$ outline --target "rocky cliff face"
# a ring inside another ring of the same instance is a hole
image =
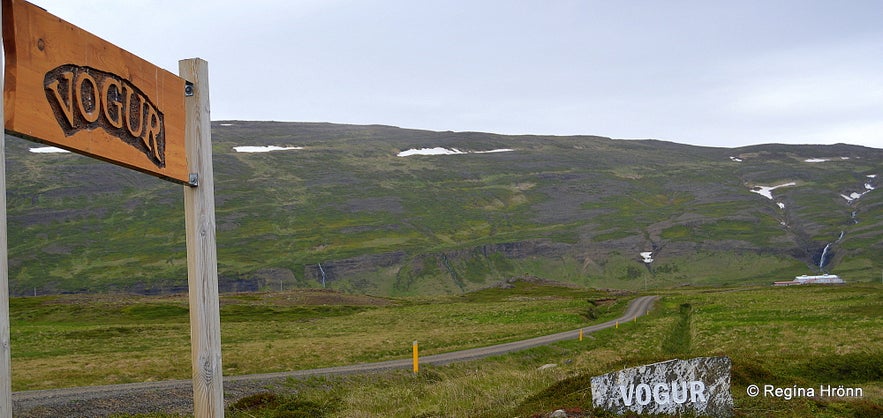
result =
[[[219,270],[222,289],[229,291],[322,286],[381,294],[461,293],[507,277],[528,274],[590,286],[636,288],[689,284],[764,283],[822,270],[843,274],[847,280],[871,280],[879,277],[883,244],[883,194],[877,190],[877,174],[883,174],[883,150],[844,145],[826,146],[765,145],[738,149],[704,148],[659,141],[628,141],[589,136],[549,137],[418,131],[381,126],[226,121],[213,123]],[[36,144],[10,138],[7,147],[11,288],[15,294],[120,290],[154,293],[186,289],[182,187],[74,154],[36,154],[28,150]],[[242,145],[269,152],[238,152]]]

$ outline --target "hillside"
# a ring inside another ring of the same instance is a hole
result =
[[[596,287],[636,288],[704,284],[761,284],[826,270],[850,281],[879,280],[883,264],[883,191],[876,190],[883,172],[883,150],[846,145],[765,145],[741,148],[706,148],[652,140],[617,140],[599,137],[509,136],[469,132],[432,132],[383,126],[227,121],[213,123],[219,268],[222,291],[326,286],[352,292],[385,295],[459,293],[514,276],[531,275]],[[38,154],[28,150],[41,145],[7,137],[10,285],[12,294],[112,291],[159,293],[186,290],[186,261],[181,186],[73,154]],[[241,146],[292,148],[269,152],[236,152]]]

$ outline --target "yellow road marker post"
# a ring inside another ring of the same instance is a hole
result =
[[[418,346],[418,342],[415,340],[413,343],[413,372],[418,374],[419,370],[419,365]]]

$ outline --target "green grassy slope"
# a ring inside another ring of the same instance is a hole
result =
[[[223,291],[321,286],[323,271],[328,286],[349,291],[393,295],[460,293],[507,277],[529,274],[600,287],[642,288],[685,284],[764,283],[816,271],[823,248],[845,234],[829,251],[825,269],[856,281],[878,280],[883,266],[875,255],[883,248],[883,192],[871,191],[851,204],[839,195],[867,191],[863,184],[879,182],[867,175],[883,174],[883,150],[849,146],[801,146],[767,145],[736,149],[694,147],[659,141],[626,141],[595,137],[507,136],[466,132],[433,132],[378,126],[230,121],[213,123],[219,267]],[[72,154],[34,154],[26,151],[32,144],[11,138],[7,147],[11,284],[14,294],[121,290],[151,293],[186,289],[182,187]],[[502,153],[397,157],[399,151],[427,147],[446,147],[465,151],[516,150]],[[244,145],[299,146],[301,150],[261,153],[235,153],[232,147]],[[774,190],[775,202],[749,191],[750,186],[773,186],[793,182],[797,185]],[[654,250],[654,264],[646,266],[638,254]],[[830,159],[822,163],[807,163],[810,158]]]
[[[422,365],[416,376],[409,368],[365,375],[323,376],[295,379],[260,390],[284,404],[252,403],[228,392],[229,417],[279,416],[300,411],[307,416],[413,417],[418,416],[482,417],[540,416],[561,408],[588,416],[608,416],[592,408],[590,377],[630,367],[678,358],[726,356],[732,360],[731,389],[737,417],[877,417],[883,410],[883,341],[879,337],[883,321],[883,284],[852,284],[842,286],[683,288],[656,291],[661,296],[647,315],[579,338],[510,354],[443,366]],[[220,297],[224,376],[231,376],[410,358],[413,341],[417,339],[423,356],[577,329],[619,317],[634,294],[584,289],[541,280],[523,280],[462,295],[403,298],[382,298],[321,290],[227,294]],[[22,390],[190,378],[186,296],[56,295],[10,299],[13,389]],[[748,385],[817,389],[828,385],[862,389],[863,397],[825,396],[748,396]],[[322,412],[306,408],[306,404],[324,405]]]

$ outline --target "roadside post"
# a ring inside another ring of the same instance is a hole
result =
[[[418,345],[418,341],[414,340],[412,347],[413,357],[412,364],[413,362],[413,371],[415,374],[419,372],[419,364]]]
[[[5,132],[26,139],[55,146],[184,185],[185,220],[191,331],[191,359],[195,417],[224,417],[221,357],[213,170],[212,163],[208,73],[208,63],[198,58],[179,61],[180,77],[156,66],[23,0],[1,0],[2,4],[2,55],[0,112],[3,128],[0,132],[0,418],[12,417],[5,161]]]

